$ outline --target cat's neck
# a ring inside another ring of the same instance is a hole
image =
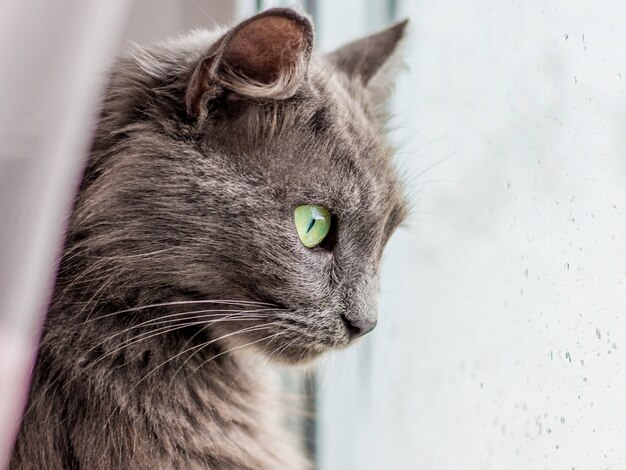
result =
[[[190,349],[190,337],[183,335],[151,335],[138,331],[110,331],[105,321],[101,326],[63,337],[57,321],[54,329],[45,330],[24,427],[40,427],[36,432],[31,429],[23,434],[49,443],[47,460],[65,465],[72,459],[85,464],[85,468],[249,468],[268,469],[293,468],[294,462],[301,462],[300,468],[308,467],[283,427],[282,415],[273,381],[275,371],[258,356],[246,351],[229,351],[229,346],[217,340],[201,348]],[[20,448],[24,443],[18,440],[18,458]],[[50,311],[53,320],[58,312]],[[41,428],[43,420],[49,429]],[[51,408],[59,411],[50,415]]]

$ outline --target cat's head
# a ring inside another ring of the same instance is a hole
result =
[[[406,205],[392,163],[392,149],[386,141],[385,101],[398,68],[397,47],[407,23],[402,23],[324,55],[314,52],[311,22],[291,10],[275,9],[260,14],[227,31],[198,32],[135,53],[120,63],[114,75],[71,226],[69,258],[79,252],[107,276],[98,278],[98,298],[129,309],[147,304],[181,302],[167,312],[218,310],[210,316],[209,336],[227,337],[233,348],[251,343],[283,361],[294,362],[311,358],[328,349],[345,346],[377,324],[378,265],[387,240],[404,217]],[[163,310],[140,309],[124,314],[124,323],[146,321],[146,315],[161,315]],[[200,300],[238,301],[230,304],[185,303]]]

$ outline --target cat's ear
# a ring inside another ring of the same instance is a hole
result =
[[[299,87],[306,78],[313,44],[313,30],[309,20],[290,9],[277,8],[268,10],[250,18],[236,26],[219,39],[199,62],[190,78],[187,88],[186,101],[188,111],[193,115],[199,115],[209,99],[216,96],[224,90],[228,90],[242,97],[256,99],[285,99],[293,96]]]
[[[361,82],[365,87],[369,89],[380,99],[385,99],[392,88],[394,79],[398,70],[403,64],[398,48],[405,34],[408,19],[404,20],[382,31],[349,43],[330,53],[327,57],[337,68],[345,73],[354,80]]]

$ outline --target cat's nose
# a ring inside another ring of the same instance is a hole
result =
[[[377,323],[377,320],[363,319],[350,319],[342,313],[341,317],[345,325],[351,340],[357,338],[366,334],[374,329]]]

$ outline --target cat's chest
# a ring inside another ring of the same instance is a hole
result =
[[[154,410],[150,428],[159,430],[160,438],[172,452],[173,461],[181,468],[200,469],[212,468],[229,469],[301,469],[311,468],[293,437],[284,426],[285,413],[281,401],[275,398],[281,393],[268,373],[265,377],[251,375],[243,371],[225,378],[215,372],[202,374],[169,390],[171,395],[164,394],[158,410]]]

